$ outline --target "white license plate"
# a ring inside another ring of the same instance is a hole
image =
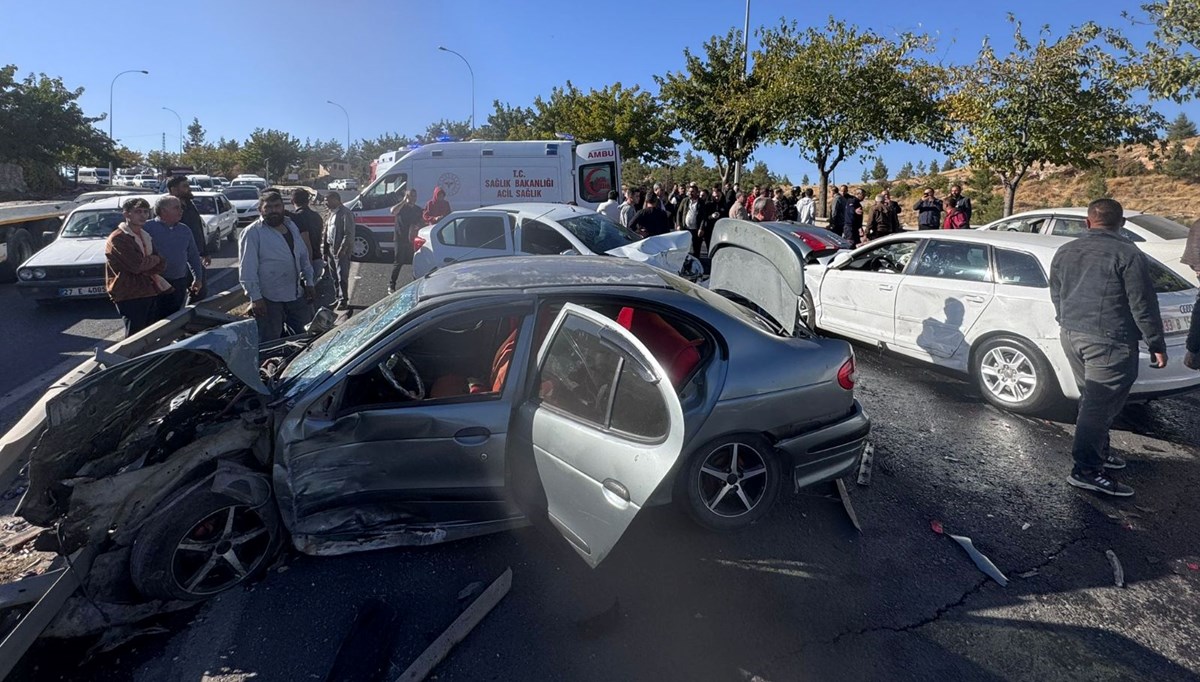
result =
[[[58,295],[65,297],[96,295],[102,295],[106,293],[105,286],[102,285],[98,286],[61,288]]]
[[[1163,323],[1164,333],[1168,334],[1187,331],[1190,329],[1191,317],[1176,317],[1174,318],[1167,318],[1163,319]]]

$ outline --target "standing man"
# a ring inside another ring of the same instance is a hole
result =
[[[355,224],[353,215],[342,203],[339,192],[331,192],[326,195],[326,204],[329,214],[326,224],[323,247],[327,264],[335,286],[335,309],[347,309],[350,301],[349,282],[349,274],[352,249],[355,237]],[[434,189],[434,199],[427,204],[422,218],[429,223],[431,215],[431,206],[440,200],[445,203],[441,197],[444,191],[440,186]],[[433,222],[439,221],[444,214],[434,218]],[[450,208],[446,203],[446,214]]]
[[[657,236],[671,231],[671,221],[666,212],[659,207],[657,198],[652,194],[648,194],[641,210],[637,212],[627,227],[631,230],[645,237]],[[693,244],[697,240],[693,234]]]
[[[624,201],[619,208],[619,221],[622,226],[628,227],[636,214],[640,209],[637,201],[637,190],[632,188],[626,187]]]
[[[154,253],[153,241],[143,228],[151,211],[148,203],[142,196],[125,200],[122,205],[124,219],[108,237],[105,246],[106,265],[105,272],[106,290],[123,320],[126,338],[140,331],[155,321],[155,307],[160,294],[171,287],[161,275],[164,265],[161,257]]]
[[[941,215],[943,208],[941,200],[937,199],[932,188],[926,188],[923,193],[922,198],[915,203],[914,209],[918,214],[918,230],[937,229],[941,227]]]
[[[1122,205],[1113,199],[1099,199],[1088,204],[1087,232],[1059,248],[1051,262],[1050,291],[1060,329],[1060,341],[1081,391],[1073,447],[1074,467],[1067,481],[1071,486],[1121,497],[1133,496],[1133,489],[1116,481],[1105,470],[1125,468],[1125,460],[1109,452],[1109,430],[1115,416],[1119,413],[1138,374],[1139,339],[1146,340],[1153,369],[1167,366],[1166,345],[1157,297],[1144,256],[1136,246],[1119,233],[1124,221]]]
[[[815,202],[812,188],[805,188],[802,195],[797,204],[798,222],[805,224],[811,225],[815,223]]]
[[[422,208],[417,204],[418,195],[415,189],[408,189],[405,193],[403,200],[391,209],[395,219],[395,232],[396,256],[390,277],[388,290],[389,294],[394,293],[398,276],[403,264],[412,262],[413,250],[413,239],[416,235],[416,231],[424,225]],[[402,260],[402,253],[407,254],[407,258]],[[616,193],[610,190],[610,195]]]
[[[598,206],[596,210],[607,217],[614,222],[620,222],[620,205],[618,201],[619,195],[616,190],[611,190],[607,194],[608,198]]]
[[[321,258],[321,242],[323,234],[323,222],[321,217],[317,212],[310,208],[311,194],[303,188],[298,188],[291,195],[294,211],[291,217],[299,230],[302,238],[312,260],[313,276],[312,283],[314,284],[322,278],[324,269],[324,262]]]
[[[191,229],[204,269],[211,264],[211,259],[203,218],[194,204],[191,189],[186,176],[178,175],[170,178],[167,182],[167,189],[169,194],[178,198],[183,211],[181,221]],[[203,270],[199,274],[200,287],[194,294],[194,298],[198,300],[208,297],[204,283],[207,279]]]
[[[962,214],[962,229],[966,229],[970,227],[973,210],[972,204],[970,198],[962,194],[962,185],[958,183],[954,183],[951,187],[950,195],[948,200],[952,202],[958,212]]]
[[[701,222],[704,218],[704,206],[700,200],[698,186],[694,181],[688,184],[688,193],[680,203],[675,218],[675,228],[681,230],[686,230],[691,233],[692,247],[691,254],[698,257],[700,253],[701,241],[699,234]]]
[[[156,218],[146,222],[143,229],[152,239],[155,251],[164,261],[163,276],[173,288],[158,295],[154,319],[163,319],[182,309],[187,302],[188,292],[197,295],[204,285],[204,269],[190,227],[182,222],[183,208],[179,198],[171,195],[164,195],[157,200],[154,209]]]
[[[282,195],[269,190],[260,197],[259,206],[261,217],[244,230],[239,241],[239,279],[251,302],[251,313],[256,319],[260,343],[275,340],[283,335],[285,321],[294,333],[302,329],[313,317],[311,304],[315,297],[311,260],[296,224],[285,216]]]
[[[865,190],[860,188],[853,194],[849,194],[847,186],[843,185],[843,189],[848,192],[842,197],[841,206],[843,237],[849,241],[856,247],[863,241],[862,231],[864,215],[863,202],[865,198]]]
[[[839,234],[846,235],[844,220],[845,202],[849,194],[848,186],[843,184],[840,188],[840,192],[835,188],[833,201],[829,216],[829,226],[832,231]],[[850,241],[857,243],[856,239]]]
[[[889,190],[883,188],[882,192],[883,198],[883,202],[886,207],[888,212],[889,234],[899,233],[903,230],[899,216],[902,211],[902,208],[899,203],[892,199]]]
[[[447,215],[452,211],[450,204],[446,199],[445,191],[443,187],[439,185],[434,188],[432,197],[430,201],[426,203],[423,213],[423,219],[427,225],[433,225]],[[341,206],[340,196],[333,194],[338,197],[338,205]]]

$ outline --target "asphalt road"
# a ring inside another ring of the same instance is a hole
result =
[[[709,534],[670,508],[645,510],[602,566],[593,572],[560,539],[532,528],[439,546],[324,558],[290,555],[263,580],[163,622],[169,633],[146,637],[79,665],[89,642],[39,644],[13,679],[46,680],[324,680],[361,609],[378,600],[394,611],[394,620],[367,628],[358,644],[385,657],[392,680],[461,612],[460,591],[474,583],[487,584],[512,567],[512,591],[434,672],[438,680],[642,679],[749,680],[926,680],[930,679],[1183,680],[1200,677],[1200,516],[1196,503],[1200,397],[1190,396],[1130,406],[1123,413],[1112,446],[1132,460],[1123,478],[1139,491],[1131,501],[1109,501],[1067,486],[1071,423],[1015,416],[991,408],[965,383],[859,346],[859,397],[874,419],[875,468],[870,486],[848,485],[863,532],[855,531],[831,487],[786,496],[766,520],[739,534]],[[70,328],[73,341],[54,353],[83,349],[113,320],[75,323],[56,311],[53,326],[29,324],[28,362],[45,352],[45,340]],[[950,533],[968,536],[1012,581],[1004,588],[983,575],[955,542],[930,530],[935,519]],[[354,303],[368,303],[383,295],[390,264],[357,264]],[[1127,587],[1117,589],[1105,551],[1112,549],[1123,564]],[[12,384],[6,364],[0,380]],[[351,661],[365,667],[369,655]]]

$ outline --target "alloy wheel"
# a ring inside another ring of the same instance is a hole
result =
[[[1000,345],[987,351],[980,365],[980,372],[985,389],[999,400],[1008,403],[1019,403],[1031,398],[1038,386],[1037,370],[1032,360],[1023,350],[1014,346]]]
[[[701,466],[696,483],[701,500],[711,513],[726,518],[732,518],[742,516],[754,510],[763,499],[769,486],[767,465],[762,453],[748,444],[734,442],[722,445],[709,453]]]
[[[172,561],[172,577],[180,589],[199,597],[216,594],[239,583],[255,572],[270,555],[272,539],[270,530],[256,511],[245,505],[232,505],[213,512],[192,526],[176,545]]]
[[[370,247],[366,239],[363,237],[356,236],[353,243],[353,250],[352,255],[354,259],[358,260],[366,258],[370,251]]]

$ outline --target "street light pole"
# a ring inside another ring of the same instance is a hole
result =
[[[437,50],[448,52],[457,56],[465,63],[470,73],[471,81],[471,112],[470,125],[472,133],[475,129],[475,79],[472,68],[468,61],[464,56],[457,52],[449,49],[443,46],[439,46]]]
[[[182,119],[180,115],[174,110],[165,106],[161,108],[172,113],[177,117],[179,125],[179,152],[182,156],[183,150],[183,138],[182,136],[183,132]]]
[[[347,110],[341,105],[331,100],[327,100],[327,103],[335,106],[342,110],[346,118],[347,133],[346,134],[346,142],[345,155],[347,163],[347,168],[349,168],[350,154],[350,119]]]
[[[116,80],[122,75],[129,73],[140,73],[148,75],[148,70],[126,70],[115,75],[110,85],[110,104],[108,117],[109,121],[109,135],[110,141],[115,141],[113,138],[113,94]],[[111,160],[109,165],[110,175],[110,183],[112,178],[113,166]]]
[[[746,0],[744,32],[743,36],[744,40],[743,49],[743,76],[744,78],[748,70],[748,44],[750,13],[750,0]],[[740,162],[735,165],[734,172],[734,184],[739,184],[742,169],[742,165]]]

